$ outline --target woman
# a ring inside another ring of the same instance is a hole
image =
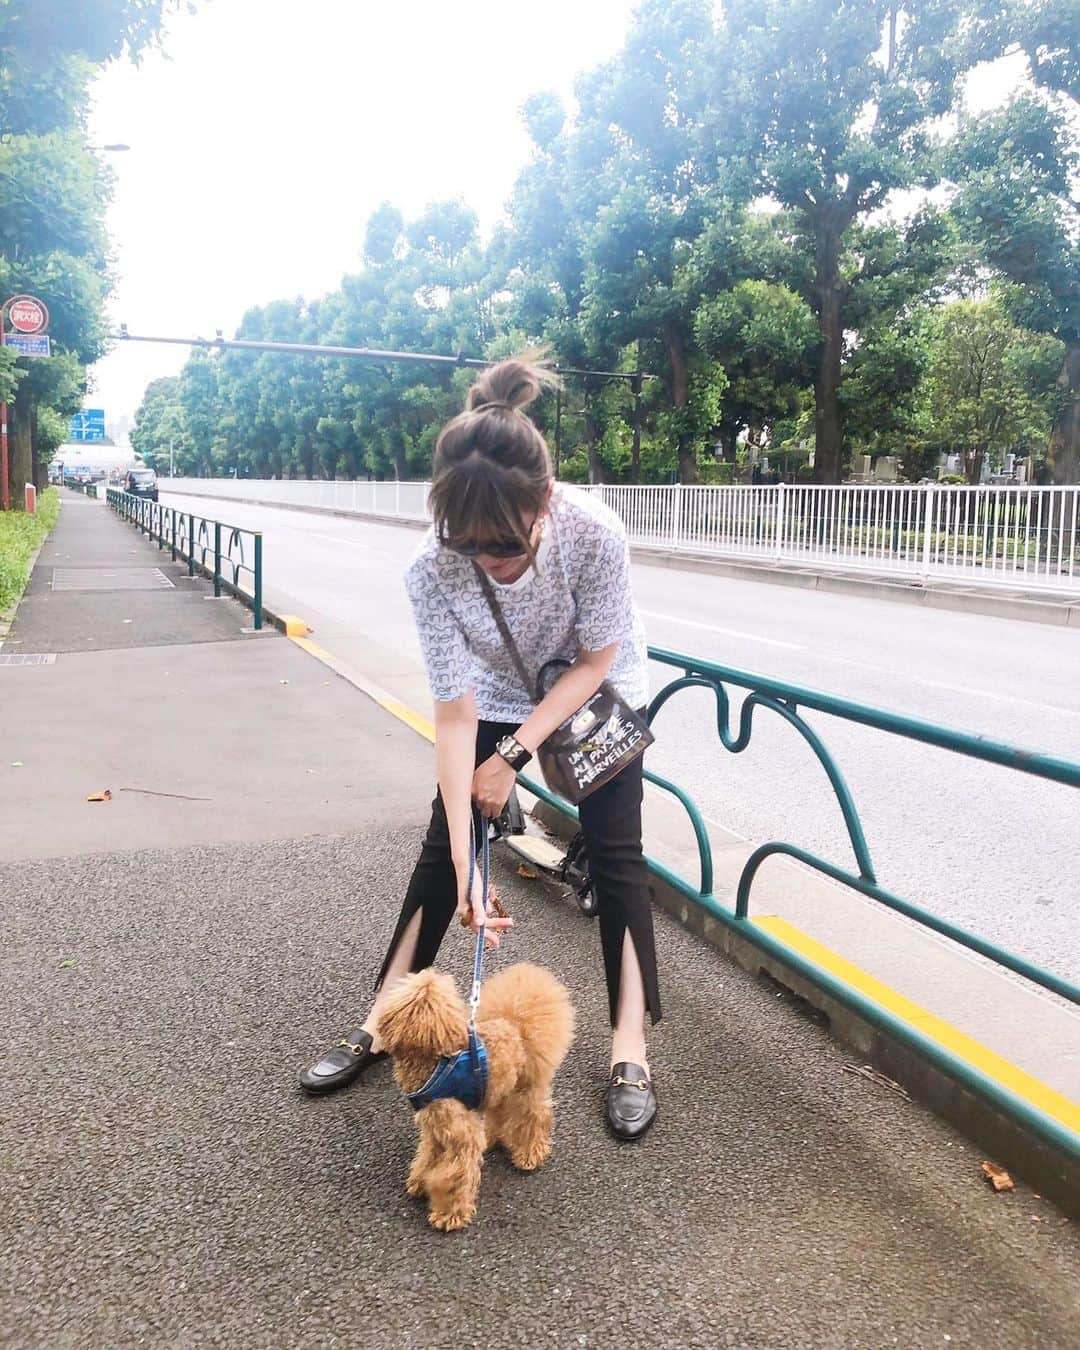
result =
[[[405,573],[435,707],[437,791],[427,835],[376,988],[383,991],[406,973],[431,965],[455,910],[478,931],[480,913],[479,883],[468,886],[471,821],[501,813],[520,770],[548,736],[609,678],[630,706],[643,708],[649,695],[644,631],[631,596],[626,532],[614,514],[587,495],[554,483],[549,452],[540,432],[522,410],[535,399],[551,374],[522,360],[507,360],[487,370],[469,391],[465,412],[443,427],[436,446],[430,502],[434,524]],[[651,910],[641,846],[642,764],[640,756],[579,806],[596,897],[613,1035],[606,1116],[616,1136],[636,1139],[650,1127],[658,1108],[645,1047],[644,1016],[660,1017]],[[319,1094],[346,1085],[383,1056],[376,1035],[381,993],[363,1023],[300,1077],[303,1088]],[[534,672],[551,659],[562,658],[573,664],[535,707],[504,645],[476,569],[485,572],[527,669]],[[489,918],[487,937],[495,947],[513,920]]]

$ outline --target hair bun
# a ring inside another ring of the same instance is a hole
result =
[[[525,408],[538,397],[543,387],[557,384],[557,378],[552,370],[537,359],[530,359],[530,354],[523,357],[505,360],[483,371],[469,391],[466,402],[466,411],[482,411],[488,406],[514,411]]]

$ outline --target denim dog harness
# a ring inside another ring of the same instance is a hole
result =
[[[405,1095],[415,1112],[441,1099],[454,1098],[471,1110],[479,1109],[486,1095],[488,1072],[487,1051],[475,1029],[470,1027],[468,1048],[453,1056],[440,1058],[435,1070],[423,1087]]]
[[[483,965],[485,941],[485,928],[482,922],[477,937],[473,981],[469,1003],[468,1048],[452,1056],[442,1056],[428,1080],[419,1090],[404,1094],[416,1112],[441,1099],[457,1099],[468,1109],[475,1110],[481,1107],[486,1096],[488,1077],[488,1059],[486,1049],[476,1029],[476,1019]],[[486,917],[489,885],[489,837],[485,820],[481,850],[482,912]],[[475,845],[470,850],[470,861],[468,893],[471,905],[472,889],[475,872]]]

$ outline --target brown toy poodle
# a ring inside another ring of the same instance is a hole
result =
[[[549,971],[525,962],[505,968],[482,986],[476,1025],[488,1055],[488,1088],[481,1108],[473,1111],[454,1098],[433,1101],[415,1114],[421,1137],[407,1180],[408,1193],[429,1198],[429,1223],[446,1232],[467,1225],[475,1215],[484,1151],[501,1143],[515,1166],[524,1171],[538,1168],[550,1155],[553,1115],[550,1084],[573,1039],[574,1013],[568,991]],[[407,1093],[425,1086],[441,1057],[455,1055],[468,1047],[468,1012],[451,976],[429,969],[405,977],[390,993],[378,1022],[378,1035],[392,1058],[396,1080]]]

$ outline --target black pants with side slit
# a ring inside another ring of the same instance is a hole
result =
[[[578,809],[598,905],[598,917],[612,1025],[616,1019],[624,936],[629,929],[643,979],[646,1005],[654,1024],[661,1017],[651,906],[642,846],[643,756],[639,756],[613,779],[584,800]],[[433,964],[445,932],[456,913],[457,883],[450,851],[449,831],[441,795],[437,793],[428,830],[408,887],[403,908],[375,987],[380,988],[396,946],[418,909],[422,915],[416,951],[410,970],[418,971]],[[494,753],[498,740],[517,731],[517,725],[479,721],[475,759],[477,767]],[[474,809],[476,838],[486,825]]]

